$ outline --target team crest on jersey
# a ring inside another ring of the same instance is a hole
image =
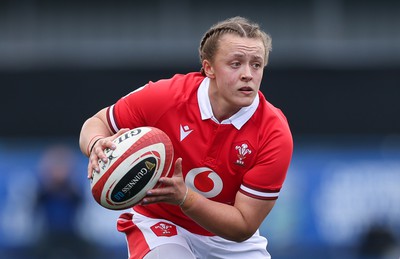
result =
[[[234,151],[233,151],[235,155],[233,156],[234,158],[234,164],[241,166],[245,166],[248,160],[249,163],[250,161],[251,160],[247,158],[252,155],[254,151],[252,147],[246,142],[248,141],[242,141],[244,142],[239,142],[234,144],[233,147]]]
[[[151,227],[151,230],[158,236],[166,236],[168,237],[172,236],[177,235],[177,231],[176,226],[173,225],[166,222],[159,222]]]

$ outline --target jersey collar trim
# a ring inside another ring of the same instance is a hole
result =
[[[240,130],[243,125],[248,121],[255,112],[259,104],[259,98],[258,94],[251,105],[246,107],[241,108],[237,113],[233,115],[229,118],[221,122],[218,121],[214,116],[212,112],[212,108],[208,94],[208,92],[210,81],[209,77],[205,77],[201,83],[198,89],[198,102],[202,120],[210,119],[217,123],[222,124],[232,124],[236,129]]]

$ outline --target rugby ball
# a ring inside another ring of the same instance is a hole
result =
[[[131,130],[121,135],[113,141],[116,145],[116,149],[107,149],[104,151],[109,160],[105,164],[102,160],[98,160],[100,172],[93,172],[91,182],[91,189],[94,199],[102,206],[108,209],[115,210],[121,210],[129,208],[137,204],[145,197],[148,190],[159,187],[158,181],[160,177],[168,176],[173,162],[173,146],[169,137],[164,132],[157,128],[151,127],[140,127]]]

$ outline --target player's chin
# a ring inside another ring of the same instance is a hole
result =
[[[236,102],[239,107],[245,107],[250,106],[253,102],[255,98],[255,94],[254,96],[252,95],[247,95],[245,96],[241,96],[236,99]]]

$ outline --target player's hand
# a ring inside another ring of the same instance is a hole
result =
[[[91,152],[89,157],[88,170],[88,178],[91,179],[94,171],[96,172],[100,172],[99,164],[98,162],[100,158],[104,163],[108,163],[108,159],[106,156],[104,152],[104,150],[108,148],[114,150],[116,147],[114,143],[112,141],[129,130],[129,129],[125,128],[124,129],[120,129],[117,133],[111,136],[102,138],[97,141],[94,145]]]
[[[178,158],[175,163],[174,173],[172,177],[161,177],[158,182],[162,184],[162,186],[148,191],[147,196],[143,199],[141,204],[145,205],[153,203],[163,202],[176,205],[180,205],[185,198],[187,194],[188,188],[185,183],[183,178],[182,171],[182,158]]]

